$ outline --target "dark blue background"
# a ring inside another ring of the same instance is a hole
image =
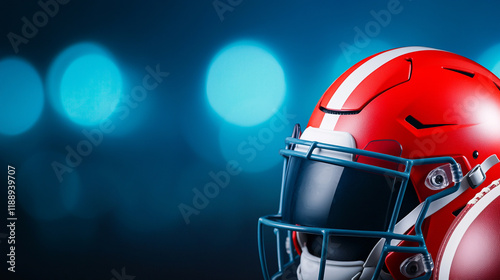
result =
[[[357,61],[372,54],[393,47],[420,45],[452,51],[477,61],[493,71],[500,58],[500,52],[494,51],[500,43],[499,4],[479,1],[439,1],[399,0],[398,13],[363,42],[356,45],[357,28],[363,30],[375,20],[372,14],[387,9],[389,1],[216,1],[91,1],[71,0],[26,44],[21,44],[16,54],[7,37],[8,32],[20,33],[23,15],[29,18],[41,8],[36,1],[8,1],[0,2],[0,60],[15,57],[29,62],[38,72],[44,85],[45,101],[40,117],[28,131],[14,136],[0,135],[0,166],[14,165],[17,171],[16,275],[23,279],[117,279],[113,272],[136,276],[136,279],[261,279],[256,239],[257,217],[277,212],[281,174],[281,161],[278,150],[296,122],[305,126],[313,108],[323,92],[337,76]],[[114,119],[116,130],[103,136],[102,142],[92,150],[62,183],[58,182],[51,166],[52,161],[64,162],[67,146],[75,147],[85,138],[81,129],[94,129],[71,122],[52,107],[47,92],[48,72],[55,58],[67,48],[82,42],[95,43],[107,50],[121,71],[124,82],[123,93],[129,93],[134,86],[141,84],[148,65],[170,73],[124,121]],[[209,105],[205,88],[208,69],[216,54],[228,45],[242,40],[251,40],[259,43],[281,64],[285,78],[286,88],[284,102],[276,110],[294,115],[252,158],[236,151],[239,145],[270,127],[271,118],[257,125],[244,127],[225,122]],[[191,215],[187,225],[179,210],[179,204],[193,205],[193,188],[200,190],[213,180],[208,173],[224,171],[229,160],[236,160],[241,168],[198,215]],[[7,241],[0,238],[0,275],[6,275]],[[214,3],[237,4],[219,16]],[[358,52],[346,56],[341,47],[342,42],[351,45]],[[6,192],[1,193],[1,214],[6,212]],[[68,210],[62,197],[71,197],[74,205]],[[0,92],[0,102],[6,102],[6,96],[13,92]],[[0,233],[8,233],[2,225]]]

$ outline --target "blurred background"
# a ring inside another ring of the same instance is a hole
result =
[[[8,164],[16,169],[15,273],[8,272],[7,190],[7,179],[2,184],[0,242],[0,279],[261,279],[257,242],[257,217],[277,212],[283,159],[277,154],[296,122],[306,126],[310,114],[324,91],[342,72],[358,61],[377,52],[396,47],[418,45],[451,51],[479,62],[496,74],[500,74],[500,26],[497,21],[500,3],[408,0],[366,1],[264,1],[234,0],[186,1],[96,1],[61,0],[19,1],[3,0],[0,12],[0,163],[6,176]]]

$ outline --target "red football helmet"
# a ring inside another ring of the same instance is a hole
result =
[[[493,188],[500,177],[500,169],[496,155],[500,153],[500,80],[488,70],[467,58],[449,52],[423,47],[407,47],[389,50],[369,57],[357,63],[340,76],[325,92],[315,108],[304,132],[296,125],[292,137],[287,139],[287,147],[281,151],[285,161],[279,214],[259,219],[259,246],[264,277],[269,277],[264,247],[264,226],[274,227],[278,240],[278,250],[279,268],[273,279],[284,277],[286,269],[295,266],[298,279],[430,279],[466,279],[458,277],[467,271],[475,273],[474,279],[491,279],[499,276],[500,238],[500,207],[499,188]],[[466,204],[476,196],[477,203]],[[287,264],[282,263],[286,255],[290,257]],[[483,244],[483,235],[485,240],[496,244]],[[467,262],[472,253],[476,259]],[[287,247],[287,254],[281,249]]]

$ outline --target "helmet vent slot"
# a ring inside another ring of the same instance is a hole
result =
[[[443,67],[443,69],[456,72],[467,76],[471,78],[472,78],[476,75],[472,72],[471,72],[463,70],[455,69],[451,68]]]
[[[326,108],[322,106],[319,106],[319,109],[323,112],[328,114],[343,115],[352,115],[357,114],[361,111],[359,110],[345,111],[331,110]]]
[[[415,128],[418,129],[422,129],[438,127],[442,126],[453,125],[451,124],[423,124],[411,115],[408,115],[405,119],[406,123],[407,122]]]
[[[493,82],[497,88],[499,91],[500,89],[500,87],[497,83]]]

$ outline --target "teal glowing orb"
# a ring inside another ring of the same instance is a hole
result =
[[[0,86],[0,133],[6,135],[15,135],[20,134],[30,129],[39,118],[43,108],[44,102],[43,86],[38,73],[30,64],[23,60],[16,58],[8,58],[0,61],[0,75],[1,79]]]
[[[82,125],[94,125],[106,118],[113,112],[119,100],[123,86],[121,72],[113,61],[109,52],[99,45],[91,42],[82,42],[73,45],[61,51],[52,63],[49,69],[47,77],[47,85],[48,95],[51,105],[58,113],[76,123]]]
[[[482,53],[480,56],[477,60],[477,62],[495,74],[497,77],[500,76],[500,44],[497,44],[492,46]]]
[[[112,114],[120,100],[122,88],[122,80],[120,72],[116,65],[108,57],[98,54],[93,54],[80,57],[74,60],[67,68],[62,78],[60,88],[60,96],[62,105],[66,113],[72,121],[84,125],[94,125],[106,119]]]
[[[216,55],[209,68],[207,77],[206,90],[208,101],[213,110],[225,120],[230,123],[245,127],[257,125],[271,118],[284,101],[286,87],[283,69],[275,58],[258,44],[250,41],[242,41],[227,46]]]

